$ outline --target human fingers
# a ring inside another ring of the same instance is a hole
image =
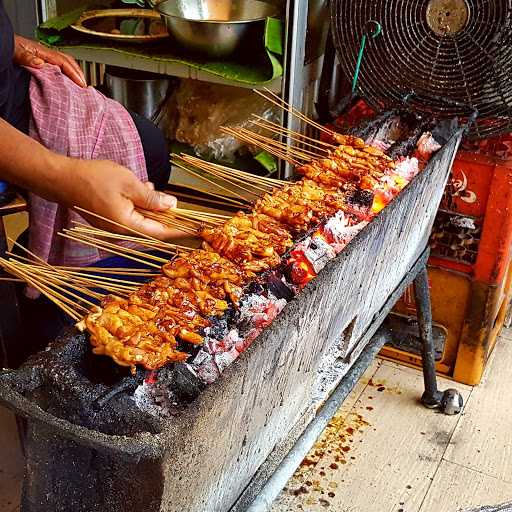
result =
[[[39,50],[38,51],[39,55],[48,63],[59,66],[64,74],[74,82],[81,87],[86,87],[87,85],[84,74],[78,63],[72,57],[60,52],[44,48]]]
[[[134,205],[151,211],[164,211],[177,206],[177,199],[171,195],[156,191],[151,186],[145,185],[140,182],[137,185],[135,182],[131,194],[128,198],[133,201]]]

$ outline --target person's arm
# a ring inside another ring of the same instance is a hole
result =
[[[113,162],[108,161],[72,159],[52,152],[0,119],[0,179],[22,187],[46,199],[68,207],[78,206],[128,227],[154,237],[165,240],[184,236],[182,232],[166,227],[156,221],[146,218],[135,210],[136,206],[149,210],[163,211],[176,206],[176,197],[155,191],[150,184],[139,181],[131,171]],[[95,218],[91,217],[87,220],[94,225],[112,231],[123,232],[110,223],[103,223]]]

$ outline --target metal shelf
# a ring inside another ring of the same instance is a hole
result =
[[[205,71],[184,64],[158,61],[147,57],[137,56],[132,56],[118,53],[109,49],[77,48],[66,48],[61,50],[78,60],[139,70],[182,78],[188,78],[213,83],[245,88],[256,89],[268,88],[275,92],[281,92],[282,84],[282,77],[279,77],[268,83],[258,85],[227,79]]]

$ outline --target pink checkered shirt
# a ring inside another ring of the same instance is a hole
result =
[[[107,98],[90,86],[83,90],[64,75],[58,67],[47,65],[41,69],[29,69],[32,75],[30,86],[30,98],[32,114],[30,126],[30,136],[52,151],[70,157],[89,160],[94,159],[111,160],[128,168],[142,181],[148,181],[143,150],[139,136],[131,116],[119,103]],[[58,231],[74,226],[72,221],[85,222],[79,215],[69,209],[30,193],[29,198],[30,217],[29,238],[29,249],[50,264],[81,266],[89,265],[107,256],[97,249],[57,236]],[[98,189],[104,184],[99,182]],[[108,180],[108,174],[103,179]]]

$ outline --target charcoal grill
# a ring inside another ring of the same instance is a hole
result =
[[[89,353],[85,337],[71,332],[16,371],[0,374],[0,401],[28,419],[26,447],[27,467],[21,512],[79,512],[102,511],[189,512],[260,511],[269,509],[267,478],[279,467],[292,467],[286,454],[301,435],[335,408],[330,395],[338,400],[347,394],[386,339],[386,333],[376,331],[407,285],[415,280],[420,330],[424,344],[425,406],[440,407],[443,396],[436,386],[426,270],[427,242],[462,133],[459,129],[407,188],[334,259],[319,274],[254,341],[247,351],[224,371],[222,378],[203,389],[182,366],[158,378],[194,397],[187,407],[174,407],[168,417],[156,417],[141,410],[133,400],[133,386],[124,375],[109,382],[98,368],[99,363],[88,364]],[[487,35],[486,54],[492,51],[494,69],[510,67],[510,56],[501,44],[508,40],[501,28],[510,26],[510,17],[489,18],[486,0],[466,0],[467,19],[458,17],[458,25],[423,20],[429,10],[444,5],[442,1],[351,2],[340,0],[332,3],[333,29],[339,59],[347,77],[352,77],[361,38],[369,20],[380,20],[383,35],[368,42],[357,87],[378,108],[411,109],[426,117],[480,114],[472,128],[474,135],[507,129],[510,96],[497,90],[485,69],[475,64],[466,74],[464,46],[458,39],[473,25]],[[427,75],[421,71],[422,45],[433,39],[440,46]],[[459,76],[450,75],[446,44],[456,38],[460,56],[454,62]],[[500,19],[497,43],[490,38],[489,19]],[[497,14],[507,11],[505,2],[489,2]],[[510,91],[503,72],[494,72]],[[400,26],[389,25],[398,17]],[[279,488],[271,477],[269,485]]]
[[[158,419],[140,411],[132,399],[133,387],[115,395],[99,409],[96,404],[113,386],[103,376],[97,357],[91,366],[86,337],[71,332],[16,371],[4,372],[0,379],[0,400],[29,420],[26,444],[27,472],[23,494],[22,512],[78,512],[143,510],[147,512],[193,512],[243,510],[295,440],[314,417],[320,404],[360,357],[372,336],[405,287],[419,274],[423,291],[428,293],[424,272],[427,241],[444,185],[462,135],[458,131],[431,161],[426,169],[318,275],[253,343],[245,353],[223,372],[222,378],[200,392],[193,402],[170,417]],[[440,396],[436,391],[432,357],[430,381],[426,402],[433,406],[439,404]],[[332,350],[342,351],[334,365],[327,363]],[[169,376],[178,387],[187,373]],[[334,370],[335,376],[327,383],[320,377]]]

